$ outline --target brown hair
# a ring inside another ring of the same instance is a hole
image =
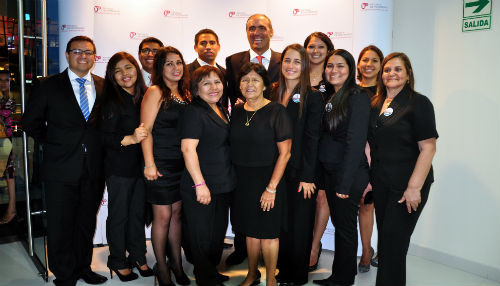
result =
[[[218,76],[222,83],[224,83],[224,77],[222,72],[217,68],[209,65],[205,65],[205,66],[200,67],[195,70],[192,75],[191,82],[191,94],[192,98],[198,97],[198,85],[204,78],[209,76],[211,73],[215,73]]]
[[[359,63],[364,55],[367,51],[371,51],[375,52],[378,56],[379,57],[379,61],[382,62],[384,58],[383,52],[376,46],[374,45],[371,45],[367,46],[360,52],[357,63],[359,66]],[[362,80],[362,76],[360,71],[358,67],[357,70],[357,80],[361,81]],[[382,68],[381,68],[377,76],[377,82],[380,77]]]

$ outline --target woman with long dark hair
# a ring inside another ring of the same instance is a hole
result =
[[[355,281],[357,257],[357,217],[361,196],[369,181],[369,172],[365,149],[370,111],[370,99],[363,89],[357,86],[355,81],[356,67],[354,59],[348,51],[341,49],[337,49],[328,55],[326,60],[325,75],[326,80],[333,86],[334,92],[326,102],[323,120],[323,132],[320,140],[319,157],[324,173],[327,198],[329,203],[332,221],[335,228],[335,254],[332,266],[332,276],[322,280],[314,280],[314,283],[321,285],[352,285]]]
[[[432,161],[436,151],[436,141],[438,137],[433,106],[429,99],[414,90],[414,78],[413,71],[409,58],[403,53],[392,53],[385,57],[382,63],[382,75],[378,82],[377,94],[372,101],[372,109],[368,141],[371,147],[372,169],[372,181],[378,232],[379,262],[377,274],[376,285],[406,285],[406,257],[411,237],[419,217],[427,201],[431,185],[434,181],[432,165]]]
[[[137,274],[133,273],[131,268],[136,267],[143,276],[151,276],[152,272],[147,265],[145,256],[146,250],[144,224],[145,187],[141,172],[141,149],[139,143],[147,137],[147,132],[139,118],[139,109],[146,87],[139,67],[133,56],[125,52],[118,52],[111,57],[106,68],[104,91],[100,106],[100,121],[99,126],[102,133],[103,142],[106,149],[105,166],[106,182],[108,194],[108,215],[106,223],[106,234],[110,252],[107,264],[110,270],[111,279],[114,271],[122,281],[129,281],[138,278]],[[129,253],[128,259],[125,252]]]
[[[147,91],[142,102],[141,113],[141,121],[148,132],[148,136],[142,142],[142,147],[144,159],[144,175],[147,181],[147,201],[151,203],[153,208],[152,237],[152,243],[157,263],[155,269],[157,278],[161,285],[171,285],[170,269],[175,274],[177,284],[184,285],[190,284],[190,280],[183,271],[181,256],[181,216],[182,204],[179,190],[181,174],[185,168],[180,146],[181,142],[179,130],[180,120],[187,104],[190,100],[189,87],[189,75],[181,53],[175,47],[165,47],[159,49],[155,55],[152,85]],[[166,263],[167,245],[168,245],[169,263]]]
[[[309,258],[312,241],[316,201],[315,171],[317,162],[318,143],[321,131],[322,109],[323,105],[321,94],[311,88],[309,74],[309,59],[305,49],[300,44],[293,44],[286,47],[281,55],[281,70],[278,82],[274,84],[271,94],[271,100],[285,106],[288,115],[292,122],[293,133],[291,155],[285,174],[286,189],[284,189],[286,196],[287,215],[286,224],[282,229],[280,236],[279,267],[279,283],[292,283],[298,285],[306,284],[308,280]]]

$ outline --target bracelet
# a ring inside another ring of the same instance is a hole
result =
[[[147,166],[144,166],[144,169],[150,168],[155,166],[155,164]]]
[[[276,192],[276,190],[272,190],[267,187],[266,188],[265,190],[270,193],[275,194]]]
[[[192,187],[194,188],[205,185],[205,182],[201,182],[203,183],[193,185]]]

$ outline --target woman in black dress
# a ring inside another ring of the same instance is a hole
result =
[[[358,267],[358,272],[363,273],[370,271],[370,263],[377,267],[378,256],[374,257],[374,251],[371,245],[371,240],[374,222],[374,210],[372,186],[369,183],[364,192],[360,202],[359,217],[359,228],[362,246],[362,255]],[[382,51],[377,47],[373,45],[369,45],[361,51],[358,58],[357,71],[357,78],[359,81],[359,85],[367,90],[371,99],[376,94],[377,86],[377,82],[380,76],[381,63],[384,57]],[[370,163],[370,154],[369,145],[367,144],[365,152],[369,163]]]
[[[267,100],[263,94],[270,89],[270,85],[266,70],[261,64],[247,63],[241,69],[239,79],[240,89],[246,100],[245,104],[237,106],[232,110],[230,139],[231,145],[231,158],[236,170],[237,183],[232,214],[232,226],[235,231],[244,234],[246,238],[248,257],[248,273],[241,285],[246,286],[260,284],[260,273],[257,268],[258,258],[261,251],[266,265],[266,285],[276,285],[275,273],[279,247],[279,239],[283,216],[283,190],[281,180],[288,161],[290,157],[292,127],[283,105]]]
[[[186,105],[190,100],[189,89],[189,75],[181,53],[173,47],[166,47],[158,50],[155,57],[152,85],[147,91],[142,102],[141,113],[141,120],[148,131],[148,137],[142,141],[142,147],[144,159],[144,175],[147,181],[147,201],[153,205],[152,239],[153,247],[157,262],[156,275],[161,285],[171,285],[170,268],[174,272],[177,284],[186,285],[191,282],[183,270],[181,256],[181,215],[182,205],[179,189],[181,175],[184,169],[184,163],[180,147],[180,141],[179,126],[181,117]],[[165,258],[168,244],[169,264],[167,265]]]
[[[309,60],[305,49],[300,44],[292,44],[285,48],[281,57],[281,70],[278,82],[274,84],[270,99],[285,106],[288,115],[292,122],[293,134],[291,152],[291,157],[288,163],[285,174],[285,185],[287,222],[280,235],[279,263],[279,283],[292,283],[296,285],[306,284],[308,280],[309,260],[311,249],[316,203],[315,171],[317,163],[318,144],[321,131],[321,125],[323,102],[320,92],[312,89],[310,85],[309,70]]]
[[[325,34],[321,32],[314,32],[305,39],[304,44],[309,58],[310,66],[310,82],[312,87],[320,91],[324,101],[333,92],[330,84],[323,78],[324,70],[324,64],[328,53],[334,50],[334,46],[330,38]],[[313,271],[317,269],[320,255],[322,250],[321,239],[328,223],[330,212],[323,184],[323,179],[319,171],[316,201],[315,221],[314,224],[312,244],[310,254],[309,271]]]
[[[104,90],[100,108],[100,129],[106,151],[105,164],[106,182],[108,194],[108,215],[106,223],[106,235],[110,253],[107,264],[112,278],[112,270],[117,274],[121,281],[130,281],[139,277],[129,269],[136,266],[143,276],[152,276],[152,271],[147,267],[145,255],[146,251],[144,223],[145,187],[141,172],[141,148],[139,143],[147,136],[147,132],[139,118],[139,110],[142,97],[146,89],[139,66],[133,56],[125,52],[119,52],[112,56],[107,65]],[[129,253],[128,261],[125,252]]]
[[[433,106],[428,98],[414,91],[414,77],[410,61],[404,53],[391,53],[382,61],[382,75],[379,81],[377,94],[372,102],[372,111],[370,123],[369,142],[371,148],[372,168],[372,184],[373,188],[378,232],[379,258],[379,266],[377,274],[376,285],[406,285],[406,257],[412,233],[428,197],[431,185],[434,180],[432,165],[432,160],[436,151],[436,141],[438,137],[436,126]]]
[[[335,254],[332,266],[332,275],[328,278],[321,280],[314,280],[314,283],[321,285],[353,285],[357,271],[357,218],[360,199],[369,181],[369,172],[365,150],[370,110],[370,99],[364,90],[356,85],[355,79],[356,67],[354,59],[348,51],[341,49],[337,49],[328,55],[326,60],[325,77],[333,87],[335,91],[326,102],[323,120],[323,132],[320,140],[319,157],[324,173],[327,196],[331,213],[332,222],[335,228]]]
[[[216,267],[219,263],[222,255],[224,239],[228,222],[228,213],[232,192],[235,186],[234,170],[231,165],[229,141],[229,118],[227,113],[219,102],[223,93],[224,79],[222,72],[217,68],[206,65],[195,70],[191,79],[191,93],[193,97],[193,103],[186,108],[181,130],[181,148],[184,158],[186,168],[181,179],[181,195],[183,203],[183,214],[186,220],[186,231],[193,261],[195,278],[198,285],[203,286],[220,285],[222,276],[217,271]]]

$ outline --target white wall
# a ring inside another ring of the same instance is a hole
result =
[[[492,26],[491,30],[462,33],[461,28],[463,0],[424,0],[416,1],[400,0],[394,2],[393,50],[406,52],[412,61],[416,77],[416,89],[430,98],[434,104],[439,135],[437,152],[434,163],[436,181],[431,191],[428,203],[413,235],[411,253],[464,269],[494,280],[500,280],[500,143],[500,36],[498,23],[500,16],[499,2],[493,3]]]

